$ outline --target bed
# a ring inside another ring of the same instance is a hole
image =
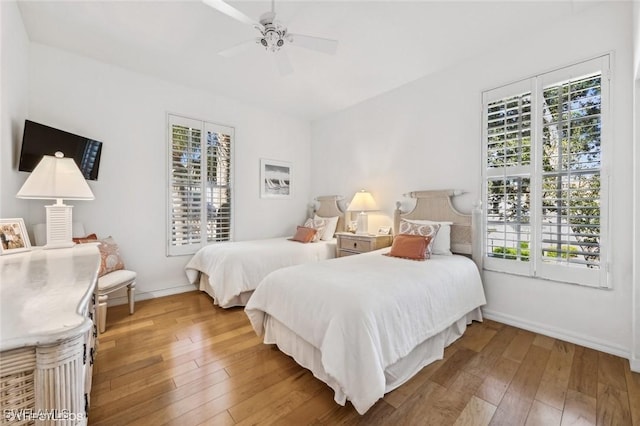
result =
[[[286,237],[246,241],[218,243],[203,247],[192,257],[185,267],[185,271],[190,283],[194,284],[211,296],[215,304],[223,308],[246,305],[247,301],[258,284],[267,274],[279,268],[334,258],[336,254],[336,239],[332,236],[328,239],[306,244],[293,241]],[[342,197],[338,196],[322,196],[317,198],[309,217],[338,218],[335,226],[336,232],[344,230],[344,214],[338,204]]]
[[[455,254],[435,254],[427,261],[417,261],[382,255],[389,252],[388,248],[354,256],[344,257],[327,262],[294,266],[272,272],[261,282],[245,308],[254,329],[266,344],[273,344],[332,388],[336,402],[343,406],[349,399],[358,413],[363,414],[388,392],[400,386],[426,365],[443,357],[444,348],[462,336],[469,322],[482,320],[480,307],[486,303],[477,264],[471,259],[474,255],[473,229],[479,214],[476,210],[473,216],[462,214],[453,208],[450,199],[458,193],[451,191],[422,191],[409,194],[417,202],[409,213],[402,213],[398,207],[393,217],[396,236],[402,220],[432,220],[449,225],[450,248]]]

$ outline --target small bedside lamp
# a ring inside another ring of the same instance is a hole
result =
[[[63,153],[57,151],[54,156],[45,155],[29,176],[17,194],[17,198],[30,199],[56,199],[56,204],[46,206],[46,225],[47,243],[43,248],[61,248],[73,246],[72,235],[72,206],[63,204],[63,199],[72,200],[91,200],[95,198],[83,175],[72,158],[65,158]]]
[[[368,234],[368,217],[366,212],[378,210],[378,208],[371,194],[365,190],[361,190],[355,194],[347,209],[349,211],[359,211],[356,234]]]

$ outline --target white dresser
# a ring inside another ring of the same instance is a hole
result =
[[[81,425],[87,423],[92,368],[95,352],[97,329],[94,321],[97,275],[100,263],[100,255],[96,245],[85,244],[66,249],[45,250],[34,248],[31,252],[0,256],[0,400],[2,412],[2,423],[21,424]]]

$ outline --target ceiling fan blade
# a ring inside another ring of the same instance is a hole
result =
[[[299,34],[289,34],[289,40],[291,44],[329,54],[335,54],[337,49],[338,44],[337,40],[323,38]]]
[[[275,59],[278,70],[281,76],[285,76],[293,73],[293,67],[289,58],[286,51],[282,50],[275,52]]]
[[[227,58],[235,56],[247,50],[253,46],[258,42],[254,39],[253,39],[220,51],[218,53],[219,55]]]
[[[252,26],[258,29],[262,30],[263,28],[262,24],[252,19],[242,12],[225,2],[221,0],[202,0],[202,2],[224,14],[225,14],[241,22]]]

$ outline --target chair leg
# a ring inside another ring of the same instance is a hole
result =
[[[100,333],[104,333],[106,327],[107,305],[108,295],[102,294],[98,296],[97,316],[98,328]]]
[[[135,294],[135,280],[134,282],[128,285],[127,294],[128,295],[129,309],[130,314],[134,314]]]

